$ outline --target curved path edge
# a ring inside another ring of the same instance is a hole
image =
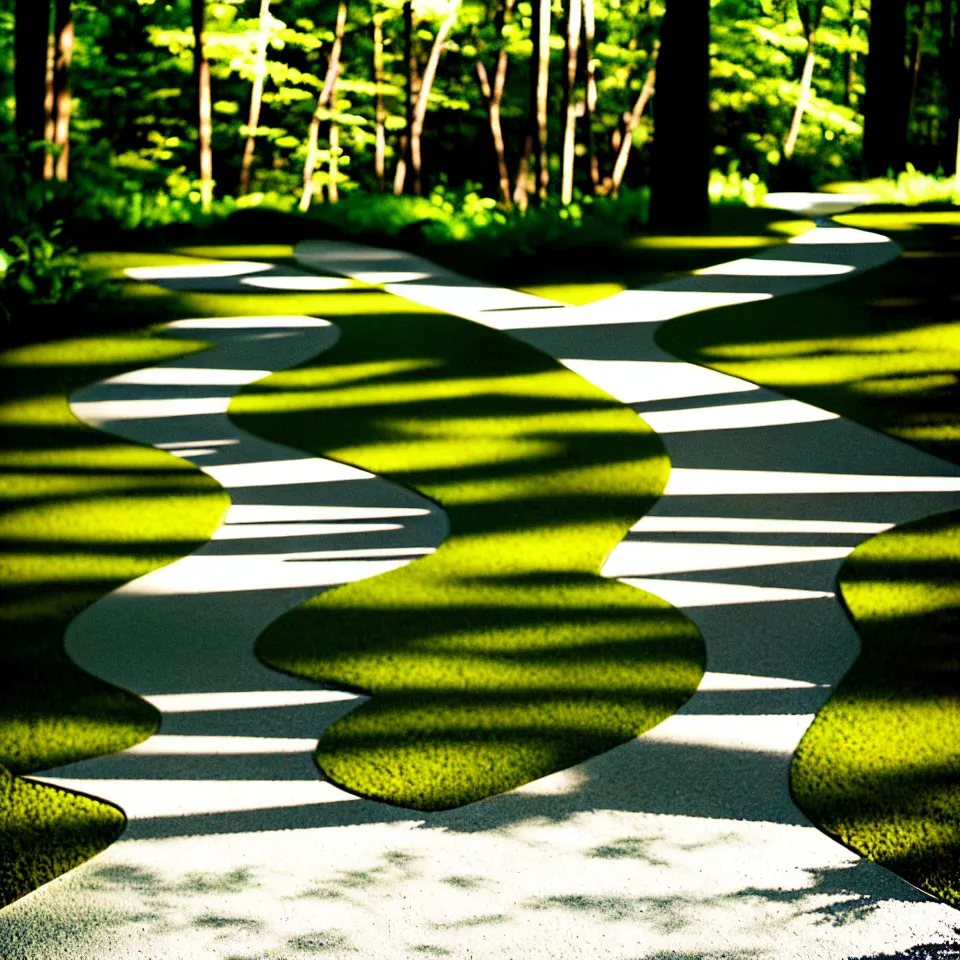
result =
[[[217,709],[246,716],[257,736],[204,756],[204,771],[222,765],[207,812],[144,817],[109,851],[0,913],[0,944],[5,956],[66,958],[311,956],[409,958],[424,956],[556,958],[597,957],[817,958],[889,957],[919,946],[956,943],[960,914],[840,846],[809,824],[789,799],[788,770],[795,744],[857,652],[857,638],[832,593],[837,566],[861,539],[900,521],[956,505],[960,472],[938,460],[805,404],[667,356],[652,341],[658,321],[694,310],[789,292],[886,262],[897,252],[886,238],[824,226],[788,246],[693,277],[576,309],[476,283],[408,254],[342,244],[301,244],[297,255],[306,266],[384,285],[388,291],[503,329],[541,348],[638,410],[666,442],[674,467],[665,495],[610,558],[604,572],[657,593],[690,612],[707,642],[708,671],[696,695],[679,713],[632,743],[499,797],[446,813],[423,815],[345,797],[281,808],[231,809],[237,765],[251,781],[286,779],[291,804],[305,785],[270,738],[270,698],[253,707],[241,697],[307,687],[271,673],[272,690],[218,690],[216,662],[210,661],[210,690],[164,704],[185,737]],[[160,752],[138,759],[151,796],[161,797],[185,758]],[[207,599],[193,608],[198,623],[211,620]],[[216,609],[217,624],[229,622],[230,602]]]

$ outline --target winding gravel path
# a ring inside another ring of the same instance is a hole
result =
[[[464,958],[836,958],[900,955],[919,945],[956,944],[960,915],[825,837],[791,804],[787,783],[790,757],[806,727],[855,656],[858,641],[833,594],[836,571],[857,542],[895,523],[958,506],[960,470],[816,408],[667,356],[652,341],[658,321],[700,309],[805,289],[891,260],[898,250],[883,237],[825,225],[786,246],[691,277],[576,309],[470,281],[416,257],[352,245],[309,242],[296,251],[303,264],[386,286],[390,292],[496,327],[537,346],[637,409],[664,438],[674,467],[666,494],[611,556],[603,572],[657,593],[688,611],[705,635],[709,671],[696,695],[678,714],[636,740],[569,770],[467,808],[429,816],[356,799],[319,780],[311,757],[315,736],[358,698],[316,688],[265,670],[252,657],[253,639],[267,622],[320,589],[388,569],[432,549],[445,536],[445,521],[416,496],[364,473],[265,443],[239,431],[222,415],[236,386],[311,356],[332,342],[333,328],[309,317],[183,321],[170,331],[216,339],[219,346],[203,354],[108,381],[74,397],[73,410],[89,423],[194,459],[230,490],[234,505],[214,540],[199,552],[116,591],[75,621],[68,634],[69,653],[91,671],[147,696],[165,715],[160,735],[124,753],[50,772],[44,779],[112,799],[131,817],[124,838],[95,859],[0,912],[0,955],[11,958],[245,958],[277,957]]]

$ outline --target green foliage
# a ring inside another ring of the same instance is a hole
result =
[[[450,518],[452,534],[434,554],[392,573],[327,592],[274,622],[258,640],[258,654],[271,666],[313,679],[370,692],[374,698],[323,732],[317,757],[325,773],[352,791],[428,811],[458,806],[517,786],[625,742],[670,715],[694,692],[703,668],[701,639],[687,618],[659,599],[597,575],[608,553],[663,489],[669,466],[658,439],[631,411],[539,352],[499,333],[370,291],[361,298],[328,294],[322,313],[343,331],[335,348],[303,368],[274,375],[245,390],[231,403],[231,417],[249,431],[394,478],[441,503]]]
[[[22,303],[35,304],[67,304],[85,291],[86,287],[75,247],[64,245],[61,239],[63,225],[61,221],[48,231],[37,224],[32,224],[22,233],[10,237],[0,255],[0,266],[4,267],[0,279],[0,301],[13,308]]]

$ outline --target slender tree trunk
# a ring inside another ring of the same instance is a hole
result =
[[[340,59],[347,14],[347,0],[339,0],[334,39],[329,57],[323,86],[315,107],[308,132],[308,143],[303,175],[303,190],[299,208],[303,213],[309,209],[314,190],[313,179],[318,157],[319,130],[322,116],[332,99],[340,67]]]
[[[384,76],[383,13],[375,11],[372,18],[374,33],[374,73],[376,89],[375,114],[375,172],[379,192],[385,192],[385,113],[382,87]]]
[[[44,132],[45,150],[43,162],[43,180],[53,179],[55,159],[52,147],[54,141],[55,121],[55,103],[54,80],[56,54],[55,39],[55,33],[51,31],[48,36],[47,45],[44,99]]]
[[[783,150],[784,157],[788,159],[792,158],[797,142],[803,116],[809,104],[815,60],[814,33],[810,33],[807,37],[807,51],[805,59],[798,99],[788,133],[784,141]]]
[[[411,130],[413,125],[414,109],[419,91],[419,71],[413,33],[413,9],[411,0],[405,0],[403,10],[404,55],[406,68],[405,89],[405,130],[401,140],[401,148],[394,179],[394,193],[399,196],[403,193],[406,182],[406,174],[410,159]]]
[[[628,116],[620,143],[611,179],[611,191],[616,197],[622,183],[632,145],[632,135],[644,113],[646,107],[655,90],[656,76],[657,47],[655,47],[652,59],[652,64],[646,76],[645,81],[632,111]]]
[[[960,179],[960,2],[954,1],[953,12],[952,39],[950,45],[950,53],[946,73],[946,84],[948,95],[948,113],[946,143],[947,147],[944,158],[944,168],[947,175],[952,172]],[[956,190],[960,194],[960,181]]]
[[[199,170],[201,185],[201,210],[208,213],[212,204],[213,187],[212,166],[212,109],[209,62],[205,53],[205,0],[191,0],[191,13],[195,47],[194,52],[194,75],[197,92]]]
[[[595,192],[600,182],[599,165],[595,147],[594,122],[597,100],[596,65],[594,57],[595,23],[594,0],[583,0],[583,27],[582,48],[585,67],[586,86],[584,118],[584,131],[590,179]]]
[[[531,58],[531,95],[529,111],[530,133],[533,143],[535,178],[534,198],[538,201],[546,200],[549,177],[548,160],[547,112],[549,67],[550,0],[533,0],[533,17],[531,27],[533,46]]]
[[[866,68],[866,91],[864,102],[863,162],[868,176],[887,176],[888,169],[897,172],[903,170],[906,162],[907,122],[909,106],[909,86],[905,64],[906,46],[906,0],[885,0],[872,4],[868,54]]]
[[[561,165],[561,201],[565,206],[572,201],[574,172],[576,118],[575,89],[579,56],[579,45],[582,27],[582,11],[581,0],[568,0],[568,22],[565,43],[565,66],[563,92],[563,108],[564,130]]]
[[[444,43],[455,22],[457,14],[456,7],[451,7],[450,11],[441,23],[431,48],[423,74],[415,106],[413,122],[410,133],[410,154],[414,193],[419,196],[422,192],[422,173],[421,142],[428,100],[436,74]]]
[[[29,144],[44,141],[47,55],[50,26],[50,11],[49,0],[16,0],[14,27],[14,54],[15,58],[14,91],[16,102],[15,128],[22,149],[26,150]],[[28,170],[38,178],[43,173],[44,155],[35,150],[29,154]]]
[[[266,73],[266,52],[270,25],[269,0],[261,0],[260,6],[254,78],[251,94],[248,122],[248,132],[242,158],[240,181],[240,195],[243,196],[249,193],[251,182],[251,173],[255,144],[255,131],[258,126]]]
[[[660,29],[660,49],[657,65],[657,94],[654,100],[654,137],[652,155],[651,219],[658,227],[670,229],[687,229],[699,227],[709,220],[710,123],[709,118],[709,0],[667,0],[666,11]]]
[[[908,111],[908,134],[913,121],[916,105],[919,78],[922,56],[922,47],[927,21],[927,0],[922,0],[920,12],[920,23],[916,35],[915,51],[912,60],[911,90]]]
[[[530,163],[533,147],[533,136],[529,133],[525,138],[522,152],[519,160],[513,196],[513,203],[523,211],[527,209],[530,191],[529,187],[530,169]]]
[[[497,165],[501,202],[508,210],[511,206],[510,181],[501,122],[501,106],[509,60],[507,50],[502,45],[498,53],[494,81],[491,86],[485,64],[478,56],[476,67],[483,94],[487,101],[489,120]],[[502,33],[504,25],[512,12],[514,0],[506,0],[498,9],[496,24],[499,40],[503,40]]]
[[[338,187],[338,178],[340,147],[339,146],[339,126],[335,123],[331,123],[329,135],[329,148],[330,152],[329,167],[328,197],[330,203],[337,203],[339,198]]]
[[[72,102],[69,80],[74,42],[74,28],[71,0],[55,0],[54,35],[54,49],[55,53],[53,85],[54,99],[54,119],[53,144],[57,151],[54,174],[59,181],[67,181],[69,173],[69,139]]]

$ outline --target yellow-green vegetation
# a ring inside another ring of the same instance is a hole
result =
[[[168,360],[203,347],[198,342],[164,340],[141,334],[110,334],[20,346],[0,355],[0,594],[0,764],[17,775],[125,748],[151,735],[159,717],[150,705],[81,671],[63,650],[64,629],[74,616],[115,587],[182,556],[209,539],[229,502],[219,486],[185,462],[163,452],[124,443],[81,424],[70,412],[67,396],[82,386],[123,371]],[[0,773],[0,844],[5,852],[0,865],[0,905],[13,900],[107,846],[122,830],[123,816],[112,806]],[[119,300],[118,313],[130,308]]]
[[[960,598],[960,514],[953,513],[895,530],[859,546],[840,572],[840,589],[862,637],[862,654],[810,728],[794,760],[792,781],[797,800],[813,820],[862,854],[888,866],[930,892],[960,906],[960,773],[955,750],[960,714],[957,697],[958,654],[956,644]],[[960,243],[960,214],[886,213],[837,218],[856,226],[889,231],[906,252],[900,260],[877,271],[805,294],[685,317],[666,324],[657,339],[677,356],[762,384],[854,419],[960,464],[960,302],[955,279]]]
[[[692,694],[704,669],[702,643],[692,623],[662,600],[597,575],[608,553],[663,490],[669,465],[658,438],[627,408],[539,352],[494,331],[371,290],[327,296],[323,314],[343,330],[339,343],[316,361],[249,386],[231,405],[231,415],[245,430],[385,475],[436,500],[447,510],[453,531],[436,553],[389,574],[330,591],[274,622],[259,639],[257,653],[274,668],[330,684],[369,692],[374,698],[326,730],[320,741],[317,760],[331,779],[356,793],[423,810],[448,809],[504,791],[621,744],[669,716]]]
[[[856,622],[863,641],[861,657],[801,743],[793,765],[792,787],[798,803],[818,824],[846,844],[956,906],[960,906],[960,754],[956,747],[960,725],[960,513],[952,513],[905,525],[861,544],[844,565],[840,580],[843,598]]]

